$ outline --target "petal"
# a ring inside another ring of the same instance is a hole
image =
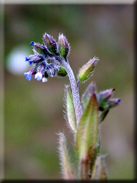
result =
[[[29,65],[30,65],[35,61],[31,60],[29,61]]]
[[[23,74],[27,77],[25,78],[30,81],[32,76],[30,73],[31,72],[26,72]]]
[[[39,72],[35,74],[35,80],[36,78],[38,82],[39,81],[42,79],[42,74]]]
[[[42,82],[47,82],[49,80],[47,78],[43,77],[42,80]]]
[[[29,61],[29,58],[27,57],[25,57],[25,61]]]

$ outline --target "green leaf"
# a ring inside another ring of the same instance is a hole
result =
[[[76,148],[78,155],[79,159],[83,161],[84,160],[90,157],[91,151],[90,151],[93,145],[94,147],[97,142],[98,130],[98,105],[96,95],[97,94],[93,93],[87,106],[86,109],[85,109],[80,121],[79,124],[77,131],[76,138]]]
[[[104,157],[102,156],[98,156],[95,163],[93,170],[91,179],[100,180],[106,180],[107,179],[107,175],[104,163],[103,161]]]
[[[66,110],[66,114],[67,120],[71,130],[75,133],[76,133],[77,128],[77,124],[76,120],[75,111],[74,107],[72,94],[71,89],[69,85],[66,85],[65,88],[65,101],[66,107],[65,105]]]
[[[62,172],[64,180],[65,179],[75,179],[74,173],[72,168],[71,165],[70,160],[68,154],[66,142],[66,139],[63,133],[59,133],[59,149],[60,157]]]

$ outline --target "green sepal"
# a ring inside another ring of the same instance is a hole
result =
[[[57,71],[57,76],[61,77],[65,77],[67,74],[67,73],[64,67],[60,67],[58,73]]]
[[[93,72],[98,60],[100,60],[98,58],[94,57],[95,58],[91,59],[84,65],[82,67],[79,71],[78,75],[78,79],[80,82],[84,82],[90,78],[92,76]]]
[[[59,51],[61,56],[65,58],[69,55],[70,50],[70,46],[68,42],[66,37],[62,34],[59,34],[58,41],[58,45]]]
[[[62,44],[59,49],[60,53],[61,56],[65,58],[66,58],[67,54],[67,53],[65,48]]]
[[[43,36],[43,41],[44,43],[47,47],[50,52],[56,55],[60,54],[58,53],[57,44],[54,38],[48,34],[46,32]]]

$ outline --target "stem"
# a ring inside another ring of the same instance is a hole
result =
[[[90,179],[89,172],[89,159],[88,158],[84,160],[81,160],[80,165],[80,178],[83,180],[89,180]]]
[[[79,93],[78,86],[76,82],[76,80],[73,72],[69,64],[69,62],[62,59],[61,60],[60,59],[61,63],[65,68],[69,78],[71,86],[72,93],[74,106],[76,116],[77,124],[78,126],[81,117],[82,115],[82,108],[81,106]]]

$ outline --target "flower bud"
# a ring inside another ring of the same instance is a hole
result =
[[[50,52],[51,52],[56,55],[58,54],[57,45],[56,41],[54,40],[52,36],[51,36],[46,33],[43,35],[43,41],[45,45],[46,45]]]
[[[109,104],[108,101],[112,96],[115,90],[114,88],[110,89],[109,89],[101,92],[97,94],[97,97],[99,106],[99,110],[102,111],[107,110],[109,108]]]
[[[109,99],[108,104],[109,102],[109,108],[115,107],[120,103],[121,99],[117,98],[113,98],[115,99]]]
[[[62,57],[66,58],[68,56],[70,49],[70,48],[69,44],[66,38],[63,34],[59,34],[58,41],[59,50]]]
[[[67,73],[64,67],[60,67],[58,73],[57,71],[57,76],[64,77],[68,74]]]
[[[84,82],[91,77],[92,74],[96,65],[98,60],[100,60],[98,58],[94,57],[94,58],[90,60],[84,65],[83,66],[79,71],[78,76],[79,81]]]
[[[47,47],[41,44],[37,43],[33,43],[35,42],[31,43],[31,44],[33,47],[32,48],[34,52],[34,54],[44,54],[45,58],[49,56],[53,56],[53,54],[49,51]]]
[[[110,89],[103,91],[99,93],[98,92],[97,98],[98,96],[98,100],[103,100],[107,101],[110,97],[112,97],[113,92],[114,94],[115,89],[113,88],[111,89]]]

